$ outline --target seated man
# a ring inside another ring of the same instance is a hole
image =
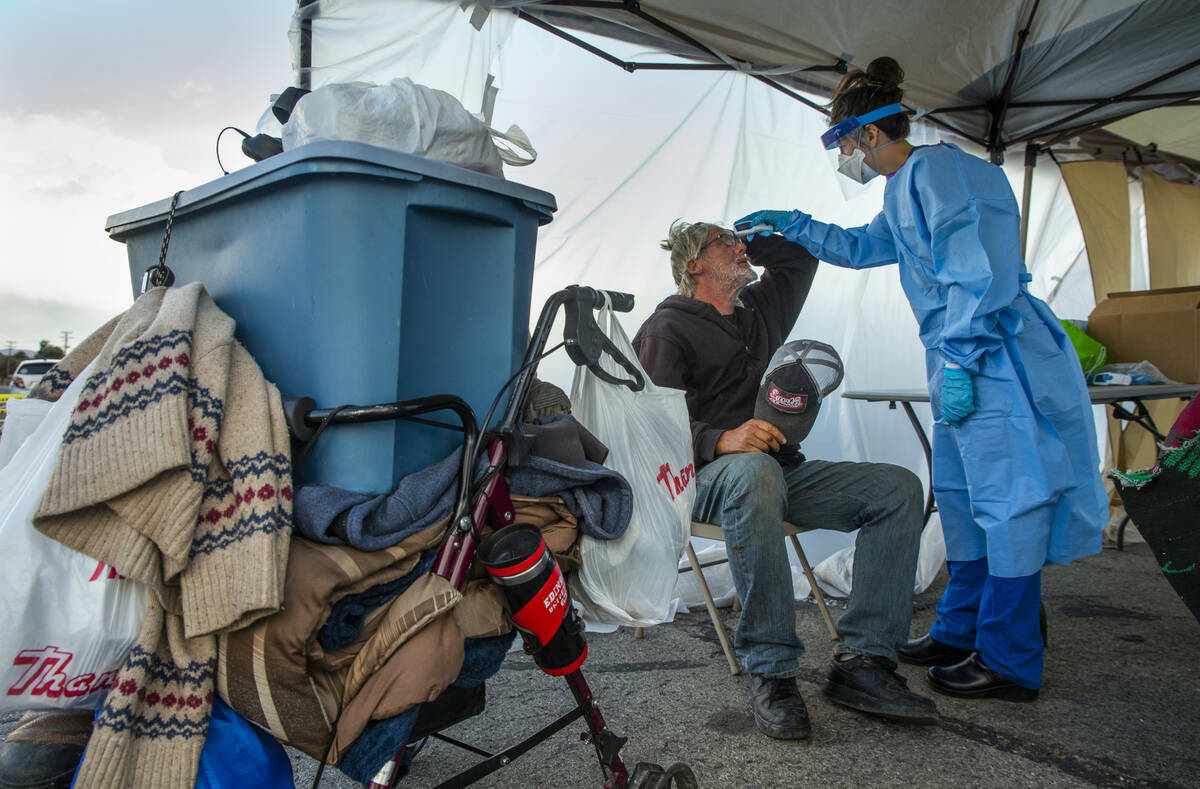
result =
[[[712,224],[675,222],[662,246],[671,252],[671,269],[680,294],[665,299],[637,332],[633,344],[647,373],[656,384],[685,390],[691,423],[697,475],[694,519],[721,525],[736,589],[743,609],[735,632],[734,647],[752,680],[754,717],[759,728],[770,737],[801,740],[810,736],[809,716],[794,680],[803,646],[796,634],[793,590],[782,521],[845,531],[858,530],[851,597],[838,625],[839,637],[823,691],[832,701],[863,712],[915,723],[936,722],[933,700],[909,691],[896,670],[897,646],[907,640],[923,512],[922,486],[915,474],[894,465],[806,460],[774,425],[752,417],[760,383],[772,354],[788,336],[809,291],[818,262],[805,249],[776,235],[751,242],[752,261],[764,270],[760,281],[743,244],[729,231]]]

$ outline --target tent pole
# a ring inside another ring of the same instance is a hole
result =
[[[299,70],[298,87],[304,90],[311,90],[312,84],[311,74],[312,64],[312,17],[316,14],[304,16],[300,23],[299,52]],[[298,7],[303,8],[314,4],[318,0],[297,0]]]
[[[1029,217],[1031,199],[1033,170],[1036,165],[1037,156],[1040,150],[1036,143],[1031,142],[1026,145],[1024,165],[1024,178],[1020,225],[1020,237],[1022,260],[1026,260]]]

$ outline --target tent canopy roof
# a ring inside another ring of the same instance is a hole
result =
[[[862,68],[877,55],[892,55],[906,71],[906,104],[926,118],[992,150],[994,155],[1012,145],[1033,141],[1048,143],[1152,108],[1181,104],[1200,96],[1200,3],[1189,0],[915,0],[899,3],[856,0],[738,0],[653,0],[617,2],[572,2],[568,0],[498,0],[493,6],[514,8],[524,19],[607,55],[590,34],[626,41],[699,67],[741,69],[780,88],[830,95],[847,66]],[[664,62],[620,61],[624,68],[680,68],[680,61]],[[1154,137],[1155,131],[1142,129],[1138,135]],[[1179,123],[1167,113],[1165,123]]]

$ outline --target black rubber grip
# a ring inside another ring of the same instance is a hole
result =
[[[633,294],[614,291],[602,291],[610,298],[612,309],[618,312],[629,312],[633,309],[634,303],[634,298]]]

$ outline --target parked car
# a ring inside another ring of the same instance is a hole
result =
[[[40,380],[45,373],[55,366],[57,360],[34,359],[24,361],[16,368],[11,381],[10,391],[14,394],[27,394]]]

